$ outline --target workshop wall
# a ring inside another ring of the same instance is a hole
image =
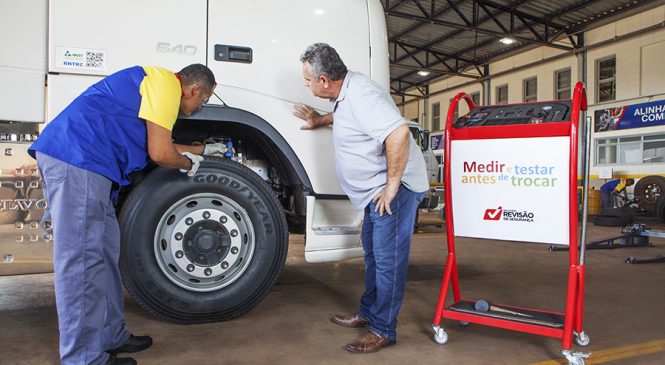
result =
[[[408,97],[397,102],[406,118],[418,120],[425,128],[435,132],[443,127],[450,100],[459,92],[480,93],[481,104],[497,104],[497,86],[507,86],[507,103],[519,103],[525,100],[525,80],[536,78],[537,101],[557,99],[555,74],[560,71],[570,69],[570,89],[578,81],[586,81],[589,108],[587,115],[591,117],[594,124],[607,109],[615,113],[625,109],[640,114],[655,106],[653,102],[665,99],[665,75],[663,64],[665,57],[665,5],[610,23],[584,33],[586,49],[576,54],[549,47],[538,47],[489,64],[489,77],[483,82],[464,77],[450,77],[430,84],[428,98]],[[629,177],[638,178],[650,175],[665,175],[665,109],[662,114],[656,105],[655,113],[646,117],[651,119],[652,126],[642,127],[635,122],[627,129],[598,128],[592,133],[591,172],[591,186],[599,186],[607,180],[597,178],[599,174],[610,169],[613,177]],[[598,89],[598,62],[614,58],[614,94],[608,97],[607,90],[601,99]],[[440,123],[433,123],[432,107],[439,102]],[[466,105],[462,103],[461,114],[467,113]],[[479,75],[475,70],[468,70],[469,75]],[[582,68],[586,66],[586,80]],[[633,119],[642,117],[633,115]],[[412,95],[419,93],[413,90]]]

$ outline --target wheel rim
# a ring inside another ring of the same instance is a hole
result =
[[[177,285],[188,290],[200,292],[214,291],[229,285],[239,278],[249,266],[255,249],[255,236],[252,222],[247,212],[236,202],[223,195],[210,193],[202,193],[188,196],[173,204],[160,218],[154,240],[154,250],[158,265],[167,278]]]
[[[651,183],[646,186],[643,193],[645,200],[649,203],[654,204],[657,200],[662,194],[661,187],[659,184],[655,183]]]

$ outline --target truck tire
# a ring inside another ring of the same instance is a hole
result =
[[[632,218],[629,216],[599,216],[594,216],[593,221],[594,225],[601,226],[619,227],[623,227],[628,225],[632,223]]]
[[[656,206],[656,212],[655,210],[656,215],[661,221],[665,221],[665,195],[664,195],[660,197]]]
[[[163,320],[185,324],[230,320],[242,315],[254,307],[268,294],[284,267],[288,246],[288,227],[283,209],[273,192],[253,171],[232,161],[223,159],[205,159],[194,177],[188,177],[174,169],[156,168],[127,197],[119,217],[122,240],[120,266],[125,287],[131,296],[145,309]]]
[[[654,214],[659,197],[665,195],[665,177],[655,175],[651,175],[640,179],[635,185],[634,192],[634,196],[639,198],[639,207]]]
[[[620,217],[632,217],[633,214],[630,210],[622,208],[603,208],[598,215],[599,216]]]

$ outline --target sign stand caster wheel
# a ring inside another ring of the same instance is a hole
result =
[[[442,327],[436,326],[434,328],[434,334],[433,338],[436,343],[442,345],[448,342],[448,336],[447,334]]]

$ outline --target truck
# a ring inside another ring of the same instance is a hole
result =
[[[420,148],[424,158],[428,177],[430,184],[438,182],[439,163],[434,154],[429,142],[430,140],[430,131],[423,129],[421,125],[415,120],[408,120],[407,124],[416,143]],[[418,208],[419,209],[439,209],[441,194],[432,186],[425,194]],[[416,226],[418,219],[418,212],[417,210],[416,221]]]
[[[176,71],[192,63],[205,64],[213,71],[218,82],[215,96],[198,112],[189,117],[179,117],[173,131],[173,140],[181,144],[194,144],[214,140],[234,145],[231,158],[207,158],[192,179],[174,170],[150,165],[132,176],[133,183],[121,191],[117,212],[122,235],[120,267],[125,287],[134,300],[159,319],[179,323],[197,323],[227,320],[241,316],[259,303],[268,294],[285,266],[290,232],[305,234],[305,261],[315,263],[361,257],[360,235],[362,216],[352,206],[336,180],[331,129],[300,131],[301,121],[292,115],[294,103],[305,102],[322,111],[331,111],[330,103],[313,97],[303,84],[300,54],[313,42],[327,42],[337,49],[349,68],[367,75],[388,89],[389,85],[388,45],[384,12],[380,0],[302,0],[297,2],[210,0],[93,1],[87,0],[28,0],[3,4],[0,13],[0,101],[0,147],[3,154],[0,171],[0,276],[52,272],[52,238],[44,213],[47,205],[37,167],[26,151],[41,129],[86,88],[111,73],[135,65],[156,65]]]

